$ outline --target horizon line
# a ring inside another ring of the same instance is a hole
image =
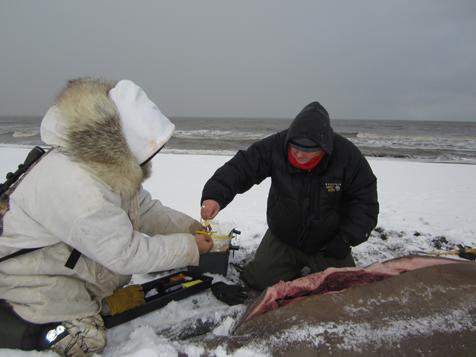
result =
[[[418,118],[420,119],[410,118],[364,118],[360,117],[344,118],[335,118],[331,117],[330,120],[335,120],[339,121],[341,120],[354,121],[352,120],[361,121],[405,121],[428,122],[458,122],[463,123],[472,122],[476,122],[476,118],[474,119],[469,119],[465,120],[461,119],[456,120],[440,119],[426,119]],[[295,118],[276,117],[252,116],[247,117],[237,116],[169,116],[171,120],[177,119],[204,120],[209,119],[213,120],[217,119],[228,120],[292,120]],[[35,118],[42,119],[44,115],[24,115],[18,114],[10,115],[0,115],[0,119],[7,118],[22,118],[26,119],[27,118],[31,119]]]

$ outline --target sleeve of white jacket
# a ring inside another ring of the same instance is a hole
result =
[[[122,209],[111,204],[92,212],[76,220],[68,238],[68,243],[82,253],[113,271],[120,274],[144,273],[165,270],[182,267],[189,265],[198,265],[199,253],[194,236],[188,233],[160,234],[151,236],[134,230],[128,216]]]
[[[24,179],[14,193],[13,201],[38,225],[38,234],[46,235],[69,245],[91,259],[117,273],[127,275],[135,273],[144,273],[182,267],[189,265],[198,265],[199,253],[195,238],[192,234],[182,231],[182,233],[149,235],[135,231],[129,218],[122,206],[122,197],[80,165],[76,164],[60,153],[53,151],[44,158],[38,164]]]
[[[184,233],[189,233],[190,225],[197,221],[186,214],[182,213],[164,205],[157,199],[152,199],[150,193],[143,189],[142,189],[139,196],[140,208],[140,231],[150,235],[161,234]]]

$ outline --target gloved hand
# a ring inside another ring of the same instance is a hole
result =
[[[115,315],[128,310],[145,303],[144,294],[143,289],[141,285],[131,285],[126,287],[116,290],[113,295],[109,296],[105,300],[109,308],[110,315]]]
[[[224,302],[230,306],[243,303],[247,299],[248,295],[247,289],[239,285],[229,285],[222,282],[218,282],[211,285],[211,290],[215,297],[219,300]]]
[[[324,256],[327,257],[331,257],[339,259],[343,259],[349,254],[351,250],[350,245],[346,242],[339,236],[337,236],[328,243],[324,250]]]

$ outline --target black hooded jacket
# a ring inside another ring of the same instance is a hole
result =
[[[253,144],[246,151],[240,151],[230,160],[217,170],[205,185],[202,195],[202,202],[207,199],[212,199],[218,202],[222,210],[231,202],[237,193],[243,193],[266,178],[271,176],[271,184],[267,204],[267,221],[272,234],[279,239],[307,253],[314,253],[323,249],[330,240],[338,238],[342,239],[350,245],[355,246],[367,240],[371,231],[376,226],[379,207],[377,197],[376,179],[367,161],[355,145],[332,130],[327,111],[316,101],[303,108],[288,129],[267,137]],[[309,171],[305,171],[292,167],[287,158],[288,144],[291,139],[304,137],[313,140],[327,153],[315,168]]]

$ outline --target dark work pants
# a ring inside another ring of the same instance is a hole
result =
[[[48,348],[48,346],[44,338],[47,332],[58,325],[58,323],[38,324],[31,323],[22,319],[13,310],[5,301],[0,300],[0,348],[6,348],[28,350],[42,350]]]
[[[50,349],[62,356],[74,357],[81,356],[91,356],[102,351],[106,344],[106,334],[103,320],[100,314],[69,321],[48,323],[44,324],[37,324],[26,321],[19,317],[7,303],[0,299],[0,348],[6,348],[28,350],[43,350]]]
[[[248,286],[255,289],[262,290],[282,280],[289,281],[301,276],[302,269],[306,266],[310,268],[311,273],[319,272],[331,267],[354,267],[355,263],[351,254],[343,259],[338,259],[331,257],[325,257],[321,251],[315,254],[306,254],[298,249],[288,245],[273,236],[268,228],[256,252],[254,259],[242,270],[241,277]]]

